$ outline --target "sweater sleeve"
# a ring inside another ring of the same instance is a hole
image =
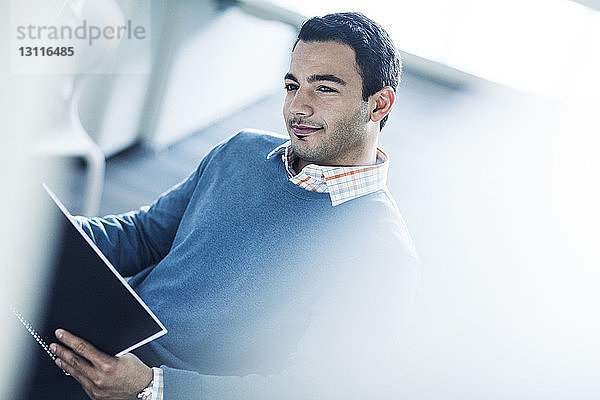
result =
[[[82,228],[123,276],[130,276],[159,261],[168,253],[181,219],[198,180],[198,169],[187,179],[160,196],[155,202],[138,210],[118,215],[111,215],[100,218],[75,217]]]
[[[90,218],[76,216],[75,220],[121,274],[125,276],[131,276],[152,265],[157,263],[166,256],[171,247],[183,215],[195,190],[201,179],[204,170],[225,143],[221,143],[212,150],[202,161],[194,172],[183,181],[166,192],[150,205],[127,213],[102,217]]]
[[[271,375],[221,376],[202,374],[160,366],[164,374],[164,400],[231,400],[312,399],[346,399],[355,398],[362,393],[373,399],[373,390],[380,390],[392,375],[394,362],[397,358],[393,350],[398,348],[402,324],[406,322],[407,314],[415,294],[419,274],[417,259],[397,251],[391,254],[367,254],[351,261],[368,269],[368,274],[350,274],[340,277],[340,281],[336,288],[313,304],[309,312],[310,323],[299,341],[295,352],[289,356],[287,367],[279,373]],[[381,398],[395,398],[389,392]],[[390,267],[395,267],[391,275]]]

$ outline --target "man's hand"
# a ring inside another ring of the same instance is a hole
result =
[[[54,343],[49,347],[58,357],[55,363],[79,382],[86,393],[93,399],[103,399],[126,400],[135,399],[137,394],[149,384],[153,377],[152,369],[146,365],[133,354],[127,354],[120,357],[111,356],[100,351],[87,342],[62,329],[58,329],[55,333],[57,337],[64,345]]]

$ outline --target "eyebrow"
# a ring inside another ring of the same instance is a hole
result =
[[[312,83],[320,81],[327,81],[337,83],[342,85],[346,85],[346,82],[342,79],[334,75],[330,74],[313,74],[308,77],[307,80],[308,83]],[[300,82],[292,73],[287,73],[284,78],[295,81],[296,82]]]

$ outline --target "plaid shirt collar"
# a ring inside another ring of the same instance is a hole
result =
[[[323,166],[312,164],[307,165],[298,174],[294,171],[293,166],[298,157],[290,146],[292,142],[288,141],[273,150],[267,156],[267,160],[280,153],[291,182],[302,188],[311,191],[323,193],[329,193],[332,204],[332,207],[381,189],[385,189],[389,164],[389,158],[381,149],[377,149],[376,165],[347,167],[335,166]]]

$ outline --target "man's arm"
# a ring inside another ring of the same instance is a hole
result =
[[[366,254],[351,261],[351,264],[362,265],[367,270],[365,274],[341,276],[338,289],[313,304],[310,311],[310,323],[297,345],[296,351],[290,355],[287,368],[280,373],[266,376],[253,374],[244,376],[220,376],[193,373],[162,366],[164,379],[164,400],[275,400],[284,398],[290,400],[372,398],[373,390],[388,376],[396,361],[402,327],[406,322],[416,291],[419,276],[418,261],[399,250],[393,253],[377,254]],[[398,268],[390,275],[390,263]],[[391,394],[383,398],[397,398]]]
[[[310,324],[298,344],[295,353],[290,355],[288,367],[280,373],[271,375],[221,376],[203,374],[161,366],[164,376],[164,399],[155,400],[173,400],[200,399],[204,400],[301,399],[345,399],[354,397],[360,391],[368,391],[390,365],[385,358],[393,358],[393,350],[396,346],[399,332],[415,292],[418,275],[417,261],[399,252],[395,254],[370,254],[353,261],[365,266],[365,274],[341,276],[339,290],[333,291],[313,305],[310,311]],[[60,340],[74,351],[62,345],[57,348],[59,359],[65,360],[67,369],[88,391],[96,393],[100,399],[110,395],[117,396],[113,385],[121,385],[122,380],[148,383],[152,378],[138,359],[121,359],[90,351],[91,346],[77,338],[68,337],[71,341]],[[124,396],[137,393],[145,386],[124,386]],[[390,261],[397,268],[390,274]],[[93,386],[94,381],[108,386]],[[123,374],[119,380],[113,374]]]
[[[186,179],[163,194],[152,204],[135,211],[118,215],[111,215],[100,218],[87,218],[79,216],[75,217],[76,221],[91,239],[95,243],[122,275],[131,276],[160,261],[170,250],[182,217],[188,205],[190,199],[201,179],[203,172],[215,155],[227,142],[222,142],[211,150],[203,159],[195,171]]]
[[[187,178],[187,179],[160,196],[154,203],[138,210],[118,215],[111,215],[100,218],[75,217],[81,227],[119,271],[123,276],[131,276],[145,268],[158,262],[168,253],[176,233],[182,216],[197,183],[198,169]]]

